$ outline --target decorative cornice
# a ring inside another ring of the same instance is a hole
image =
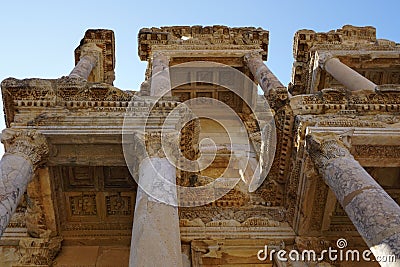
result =
[[[290,99],[290,106],[295,114],[321,114],[328,113],[349,112],[366,114],[387,113],[391,113],[400,111],[400,92],[394,90],[392,91],[386,91],[382,90],[385,86],[381,86],[381,93],[366,91],[349,92],[341,89],[335,89],[327,88],[315,94],[299,95],[295,96]]]
[[[45,137],[40,133],[34,130],[22,130],[6,129],[2,131],[1,141],[5,146],[6,155],[11,154],[18,155],[23,157],[31,162],[34,168],[38,167],[40,164],[46,160],[49,152],[49,148]]]
[[[225,26],[215,25],[213,26],[178,26],[155,28],[144,28],[139,31],[138,38],[139,56],[141,60],[147,60],[151,52],[156,45],[158,47],[162,46],[166,49],[183,49],[185,46],[192,50],[205,49],[209,50],[216,49],[245,49],[250,46],[253,49],[262,49],[263,60],[267,59],[269,36],[269,32],[260,28],[248,27],[232,28]]]

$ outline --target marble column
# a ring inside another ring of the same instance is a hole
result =
[[[151,153],[152,156],[146,157],[140,161],[138,173],[139,177],[133,226],[131,243],[130,262],[130,267],[167,266],[182,267],[182,262],[181,243],[177,202],[176,179],[176,168],[170,163],[168,159],[162,156],[162,153]],[[144,151],[136,151],[141,154]]]
[[[318,62],[319,66],[330,74],[338,81],[343,84],[346,88],[352,91],[361,90],[367,90],[376,91],[377,85],[366,78],[351,68],[344,64],[337,58],[333,57],[329,52],[326,52],[318,54]]]
[[[306,140],[307,151],[325,182],[335,194],[337,199],[340,203],[366,243],[375,256],[383,256],[394,255],[399,262],[390,264],[399,264],[400,256],[400,207],[386,192],[365,170],[354,158],[339,137],[331,133],[315,133],[307,135]],[[386,265],[382,262],[382,266],[399,266],[397,265]]]
[[[266,95],[269,95],[271,91],[280,88],[285,88],[285,87],[263,62],[261,54],[257,53],[250,53],[245,55],[244,59],[250,71],[253,75],[256,80],[259,84]]]
[[[150,96],[171,96],[171,86],[169,68],[169,57],[161,52],[154,52],[152,59],[152,71],[150,91]]]
[[[99,62],[101,57],[102,51],[103,50],[96,45],[97,44],[91,43],[86,43],[88,44],[84,44],[81,48],[81,54],[79,62],[76,65],[69,75],[69,77],[74,78],[83,78],[83,79],[87,80],[90,74],[95,67]]]
[[[44,136],[35,131],[21,131],[6,129],[2,133],[2,141],[5,146],[5,153],[0,162],[0,235],[1,237],[7,226],[19,203],[22,196],[26,190],[28,183],[32,180],[35,169],[38,165],[48,154],[48,147]]]

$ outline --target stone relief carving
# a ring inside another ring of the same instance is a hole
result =
[[[271,220],[271,226],[275,222],[283,223],[286,219],[286,210],[282,208],[271,208],[251,206],[246,207],[231,207],[227,209],[215,207],[205,207],[183,208],[179,208],[179,219],[190,222],[196,221],[200,223],[199,219],[205,224],[206,224],[212,221],[229,220],[234,220],[238,222],[243,226],[248,226],[252,218],[263,218],[267,220]],[[258,225],[262,225],[261,221]],[[246,220],[249,220],[246,224]]]
[[[26,266],[26,265],[31,266],[41,265],[47,266],[51,264],[61,248],[61,243],[62,239],[60,237],[50,238],[24,238],[20,240],[19,246],[19,250],[21,254],[21,258],[19,259],[18,264]]]
[[[329,160],[336,158],[343,157],[353,158],[348,149],[340,141],[336,134],[332,134],[326,133],[321,134],[315,133],[316,134],[306,136],[306,139],[308,150],[307,150],[314,163],[315,163],[318,169],[324,169],[329,162]]]
[[[209,49],[263,49],[263,60],[267,60],[267,51],[269,39],[269,32],[260,28],[249,27],[233,28],[223,26],[216,25],[212,26],[179,26],[155,28],[144,28],[140,30],[138,40],[139,38],[139,57],[143,60],[147,60],[151,47],[162,45],[163,50],[174,49],[185,46],[189,50],[193,50],[204,49],[205,45]]]

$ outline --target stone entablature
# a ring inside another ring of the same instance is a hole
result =
[[[152,112],[152,116],[158,115],[165,116],[173,109],[177,107],[178,103],[173,97],[164,97],[156,103],[157,98],[148,97],[144,99],[135,96],[135,92],[131,91],[124,91],[105,83],[93,83],[80,79],[64,77],[59,79],[28,79],[20,80],[13,78],[8,78],[1,83],[7,126],[15,125],[31,127],[49,125],[70,119],[75,116],[86,117],[99,117],[99,120],[105,120],[110,117],[119,117],[118,121],[114,121],[112,124],[120,128],[125,115],[127,112],[132,115],[141,116],[148,116],[151,108],[158,112]],[[74,122],[80,124],[86,124],[91,123],[88,121]],[[72,124],[71,120],[68,124]]]
[[[348,91],[341,89],[333,89],[327,88],[316,94],[306,94],[295,96],[289,100],[291,108],[295,114],[313,114],[338,113],[342,115],[349,114],[357,115],[366,114],[394,114],[400,110],[400,93],[396,87],[388,87],[382,86],[378,89],[383,93],[378,93],[367,91],[361,91],[350,93]]]
[[[248,27],[231,28],[226,26],[214,25],[216,26],[176,26],[156,28],[145,28],[141,29],[138,36],[139,50],[139,56],[141,60],[148,60],[151,53],[154,48],[165,50],[204,50],[210,52],[213,50],[221,50],[222,53],[225,50],[260,50],[264,60],[267,60],[269,37],[269,32],[260,28]]]

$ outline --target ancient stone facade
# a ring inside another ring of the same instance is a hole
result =
[[[399,266],[400,224],[400,45],[392,41],[377,39],[375,28],[347,26],[324,34],[301,29],[294,36],[294,60],[291,83],[285,87],[265,64],[268,54],[269,32],[260,28],[215,26],[187,26],[141,29],[138,36],[140,60],[149,62],[140,91],[123,91],[113,86],[115,61],[114,34],[109,30],[88,30],[75,52],[76,65],[69,75],[56,79],[6,79],[1,84],[7,129],[1,134],[6,153],[0,162],[0,266],[320,266],[380,266]],[[296,258],[295,252],[301,255],[311,250],[319,257],[313,258]],[[350,252],[359,251],[360,260],[344,258]],[[335,258],[323,253],[330,249],[339,251]],[[370,250],[369,261],[361,256]],[[263,95],[257,94],[257,84],[262,88]]]

